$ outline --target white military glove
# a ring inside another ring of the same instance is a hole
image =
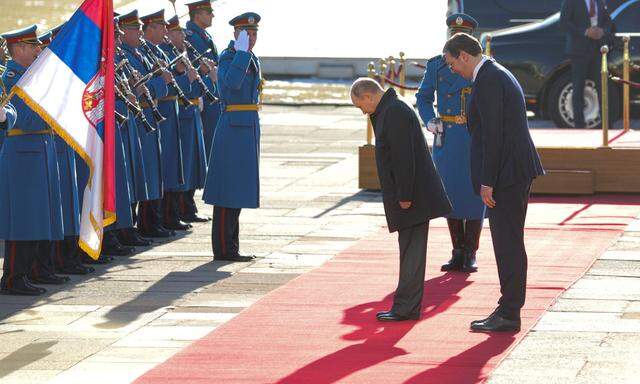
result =
[[[4,123],[5,122],[7,118],[6,115],[6,111],[4,107],[0,107],[0,123]]]
[[[249,38],[248,34],[246,30],[242,30],[239,34],[237,39],[235,40],[234,45],[234,49],[237,51],[241,51],[248,52],[249,46]]]

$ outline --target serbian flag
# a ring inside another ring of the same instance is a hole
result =
[[[56,134],[75,150],[88,165],[90,173],[82,204],[79,246],[95,260],[100,256],[104,227],[115,221],[114,131],[115,124],[114,102],[114,53],[113,0],[86,0],[67,22],[53,41],[38,57],[21,78],[12,91],[53,128]]]

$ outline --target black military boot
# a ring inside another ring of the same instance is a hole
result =
[[[112,256],[128,256],[132,254],[135,250],[135,248],[124,246],[119,242],[117,237],[115,231],[105,231],[102,246],[102,254]]]
[[[441,266],[441,271],[458,271],[462,270],[464,259],[464,221],[456,219],[447,219],[450,234],[453,246],[452,255],[451,259],[446,263]]]
[[[483,220],[466,220],[465,226],[464,255],[464,261],[462,269],[463,272],[472,273],[478,270],[476,262],[476,252],[479,247],[479,240],[483,224]]]

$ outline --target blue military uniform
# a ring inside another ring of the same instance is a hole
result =
[[[139,230],[142,235],[168,237],[169,233],[162,228],[160,207],[163,193],[163,175],[160,139],[160,129],[152,132],[146,132],[140,123],[138,125],[140,138],[143,154],[143,158],[148,196],[148,200],[140,203],[137,220]],[[152,63],[136,48],[123,43],[121,47],[126,58],[135,70],[143,76],[151,72],[153,68]],[[153,99],[157,100],[168,95],[168,88],[163,78],[157,76],[145,83]],[[119,17],[119,26],[124,29],[131,28],[138,29],[141,24],[138,17],[138,12],[135,10]],[[143,103],[143,112],[149,122],[155,122],[151,106]]]
[[[434,92],[437,96],[437,112],[443,126],[442,145],[433,145],[433,158],[452,205],[452,211],[447,217],[453,245],[453,256],[449,263],[443,265],[442,270],[461,270],[475,273],[475,253],[478,247],[479,237],[485,215],[485,207],[480,197],[473,192],[470,173],[470,148],[471,138],[467,128],[466,120],[467,102],[470,96],[472,83],[450,70],[441,54],[427,61],[424,77],[416,95],[418,110],[425,125],[436,116],[433,105],[435,100]],[[477,27],[477,22],[466,14],[453,14],[446,21],[452,33],[461,31],[469,33]]]
[[[238,253],[238,219],[241,208],[259,208],[259,184],[260,128],[258,115],[261,79],[260,61],[252,52],[236,51],[233,40],[227,49],[221,53],[218,72],[218,84],[223,112],[220,118],[213,141],[203,199],[208,204],[214,205],[213,242],[214,258],[246,261]],[[230,24],[237,29],[256,29],[261,16],[254,13],[246,13],[231,20]]]
[[[53,274],[51,260],[43,251],[48,250],[50,240],[63,240],[64,230],[60,184],[56,148],[51,128],[18,97],[13,96],[11,100],[17,114],[14,126],[7,131],[7,136],[0,152],[0,180],[9,181],[0,184],[0,238],[5,239],[6,253],[0,286],[3,291],[12,294],[38,295],[44,293],[45,289],[33,286],[26,275],[33,277],[33,268],[44,274],[35,276],[39,280],[51,277],[51,282],[62,280]],[[39,45],[36,25],[22,30],[2,35],[10,46],[17,43]],[[7,63],[7,67],[2,80],[8,90],[12,88],[27,69],[12,60]]]
[[[80,228],[80,215],[81,207],[80,194],[78,182],[78,168],[82,166],[77,163],[84,162],[75,152],[62,138],[56,136],[54,137],[57,154],[61,193],[64,224],[64,233],[65,239],[61,241],[53,241],[49,252],[57,271],[63,272],[77,272],[85,269],[81,266],[78,258],[77,245]],[[42,49],[46,48],[52,41],[63,25],[61,25],[44,34],[39,37]]]
[[[194,199],[195,189],[203,189],[207,171],[202,119],[199,109],[179,103],[179,120],[184,170],[184,192],[179,195],[178,205],[179,215],[182,220],[189,222],[199,222],[208,221],[207,218],[197,215],[197,209]],[[202,97],[204,90],[198,81],[191,84],[191,92],[186,95],[195,105],[209,102]],[[168,20],[168,31],[182,31],[177,15]],[[175,57],[174,46],[165,43],[159,46],[171,60]]]
[[[200,54],[210,49],[212,50],[203,56],[218,63],[219,59],[218,51],[212,37],[207,31],[196,24],[192,21],[187,21],[185,32],[187,40]],[[220,104],[211,104],[205,103],[202,115],[202,120],[204,132],[204,139],[207,158],[210,156],[214,133],[221,113]],[[197,0],[186,4],[190,11],[202,10],[212,12],[211,0]],[[218,87],[211,80],[208,76],[203,79],[208,86],[210,90],[214,95],[219,97]]]
[[[159,124],[161,148],[163,183],[162,209],[161,213],[163,226],[168,229],[183,230],[190,228],[190,225],[184,223],[179,220],[177,203],[180,193],[186,190],[184,184],[183,152],[181,142],[179,119],[178,91],[170,86],[167,95],[159,99],[158,107],[165,120]],[[161,60],[165,62],[170,62],[163,50],[149,41],[144,41],[141,50],[150,62]],[[167,25],[164,16],[164,9],[139,18],[145,25],[156,24]],[[178,88],[184,93],[191,93],[191,84],[186,73],[180,75],[174,70],[173,75]],[[197,108],[196,105],[189,108]]]

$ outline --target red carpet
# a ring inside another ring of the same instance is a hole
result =
[[[485,334],[469,333],[469,321],[486,316],[494,309],[499,291],[498,279],[488,230],[484,230],[479,258],[479,272],[474,274],[441,273],[438,268],[450,255],[450,241],[443,219],[432,222],[429,240],[427,275],[422,319],[416,322],[380,323],[375,320],[375,312],[389,309],[397,277],[397,236],[384,231],[361,241],[321,267],[296,279],[274,291],[230,321],[138,379],[138,383],[466,383],[482,382],[553,302],[554,298],[567,289],[618,236],[627,224],[640,213],[640,196],[599,196],[584,198],[535,198],[530,205],[526,236],[529,264],[527,302],[523,312],[523,331],[517,334]]]

